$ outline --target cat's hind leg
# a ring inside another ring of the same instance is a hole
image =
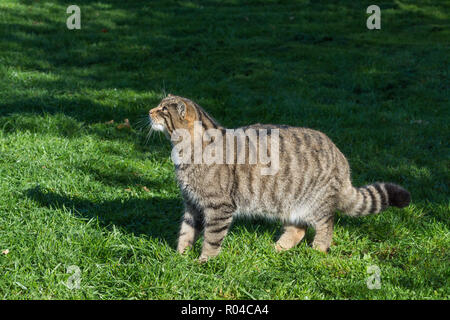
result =
[[[306,226],[289,225],[285,225],[284,229],[284,233],[281,236],[277,242],[275,246],[276,250],[279,251],[287,250],[293,247],[299,243],[303,238],[305,236],[306,230]]]

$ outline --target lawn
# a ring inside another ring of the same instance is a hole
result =
[[[0,13],[0,299],[448,299],[450,295],[450,132],[449,73],[450,41],[450,2],[435,0],[376,1],[381,9],[381,30],[366,29],[366,9],[374,1],[261,1],[175,1],[1,0]],[[310,127],[325,132],[349,159],[355,186],[380,181],[398,182],[412,193],[412,204],[403,210],[392,208],[380,214],[357,219],[338,214],[331,251],[326,255],[310,248],[314,230],[308,230],[306,240],[290,251],[277,253],[272,246],[281,232],[281,224],[266,221],[236,220],[224,242],[222,253],[205,264],[196,263],[201,249],[201,241],[184,257],[174,251],[183,205],[175,180],[169,142],[160,134],[147,138],[145,116],[167,92],[194,99],[226,127],[236,127],[258,122]],[[76,3],[81,9],[81,30],[66,29],[67,7]],[[380,271],[380,289],[368,289],[369,268],[376,265]],[[117,127],[128,118],[132,129]]]

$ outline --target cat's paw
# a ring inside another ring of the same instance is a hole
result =
[[[285,248],[278,243],[276,243],[275,242],[274,247],[277,252],[280,252],[288,250],[289,249]]]
[[[177,252],[180,254],[183,254],[190,250],[192,247],[193,246],[189,243],[180,243],[177,248]]]
[[[198,263],[203,264],[201,263],[206,263],[208,261],[209,257],[202,255],[198,258],[197,262],[198,260]]]
[[[328,246],[322,244],[314,243],[310,246],[314,249],[322,253],[327,254],[329,253],[330,249]]]

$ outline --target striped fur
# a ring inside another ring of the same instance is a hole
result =
[[[382,183],[378,182],[373,184],[359,188],[348,186],[348,191],[342,202],[339,209],[351,216],[357,217],[380,212],[384,210],[390,206],[394,206],[402,208],[408,205],[410,201],[410,195],[400,186],[390,183]]]
[[[248,158],[250,141],[244,150],[246,162],[242,164],[233,163],[229,164],[179,164],[175,166],[177,179],[185,202],[185,212],[181,226],[177,250],[182,253],[193,244],[202,230],[204,231],[204,242],[200,260],[204,261],[218,254],[234,216],[239,214],[271,218],[281,220],[285,226],[285,231],[276,244],[277,251],[291,248],[301,241],[308,226],[315,228],[316,232],[312,247],[325,252],[329,249],[332,237],[335,211],[339,210],[354,217],[380,212],[390,206],[405,207],[410,203],[410,194],[400,186],[390,183],[377,183],[360,188],[352,187],[349,165],[345,157],[325,134],[311,129],[283,126],[255,124],[241,129],[279,129],[279,169],[275,175],[261,175],[261,168],[267,166],[259,163],[250,165]],[[170,135],[174,129],[186,129],[193,135],[194,121],[201,121],[204,130],[214,128],[220,131],[226,142],[225,128],[221,126],[198,105],[186,98],[169,95],[158,106],[150,111],[152,126]]]

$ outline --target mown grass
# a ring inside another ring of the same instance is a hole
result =
[[[368,31],[365,25],[369,1],[92,1],[27,1],[3,0],[0,5],[0,250],[10,250],[0,255],[0,299],[449,299],[449,210],[450,153],[449,144],[449,4],[444,1],[377,1],[382,11],[382,30]],[[174,251],[183,204],[175,182],[169,143],[159,135],[146,142],[146,132],[139,129],[139,122],[167,91],[195,100],[223,124],[232,127],[261,122],[311,127],[326,132],[349,159],[356,186],[376,181],[392,181],[404,186],[412,192],[413,203],[405,210],[391,209],[379,215],[354,220],[339,213],[331,252],[326,256],[309,248],[314,231],[308,230],[307,239],[294,249],[278,255],[272,246],[280,231],[280,225],[263,221],[235,221],[220,256],[201,266],[195,261],[200,252],[200,242],[184,257]],[[82,30],[71,31],[66,28],[66,8],[73,3],[81,6]],[[375,264],[381,271],[381,289],[367,289],[367,267]],[[77,265],[81,272],[80,289],[69,289],[67,267]],[[115,125],[129,117],[133,129],[119,131]]]

